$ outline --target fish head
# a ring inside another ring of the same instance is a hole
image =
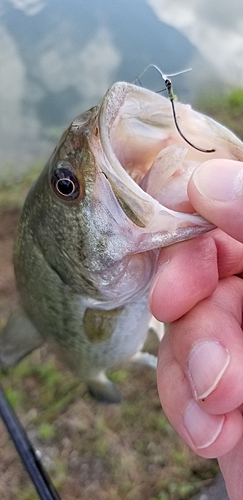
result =
[[[64,285],[68,285],[75,293],[91,295],[100,295],[89,276],[90,269],[88,262],[90,261],[86,240],[92,245],[92,240],[95,233],[92,229],[92,201],[96,180],[100,172],[96,165],[96,161],[89,145],[88,139],[90,135],[95,133],[98,116],[99,107],[95,106],[77,117],[63,134],[48,162],[28,193],[22,212],[16,237],[14,255],[15,274],[20,288],[24,294],[24,286],[20,286],[25,279],[24,275],[28,272],[27,266],[31,265],[30,258],[36,262],[43,261],[43,271],[47,267],[59,277]]]
[[[24,259],[25,249],[21,243],[23,231],[26,240],[30,240],[42,255],[45,262],[72,291],[85,297],[95,305],[109,308],[118,307],[133,296],[146,291],[154,273],[158,250],[162,247],[200,235],[212,229],[213,225],[195,213],[187,197],[187,184],[193,169],[205,160],[212,158],[224,158],[243,159],[243,144],[231,132],[207,117],[192,110],[190,106],[177,103],[176,108],[179,124],[189,139],[204,148],[213,149],[213,153],[205,154],[186,144],[176,130],[169,100],[148,90],[120,81],[111,87],[100,104],[77,117],[65,132],[46,166],[29,193],[23,210],[21,226],[15,252],[16,274],[20,268],[18,262]]]

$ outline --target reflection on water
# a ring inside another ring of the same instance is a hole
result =
[[[176,0],[171,0],[169,4],[161,0],[96,0],[3,0],[0,4],[0,50],[1,54],[0,95],[1,114],[0,121],[1,174],[7,166],[19,170],[29,165],[37,157],[47,157],[61,132],[75,116],[98,102],[112,83],[119,80],[133,81],[149,63],[155,63],[168,73],[177,71],[189,66],[200,67],[207,76],[212,69],[203,59],[193,44],[195,37],[188,38],[166,22],[172,23],[171,19],[163,18],[164,9],[172,16],[172,6],[178,6]],[[175,84],[175,91],[182,98],[191,100],[195,87],[197,70],[193,78],[186,75],[178,76]],[[161,80],[152,72],[145,77],[143,84],[153,89],[161,88]],[[185,28],[187,16],[191,23],[190,12],[187,8],[184,18],[181,13]]]
[[[240,0],[221,0],[220,3],[216,0],[196,0],[192,2],[191,0],[170,0],[148,0],[148,4],[152,7],[158,18],[176,28],[182,33],[197,47],[200,52],[214,67],[217,73],[223,80],[232,85],[243,85],[243,39],[242,35],[243,27],[243,2]]]

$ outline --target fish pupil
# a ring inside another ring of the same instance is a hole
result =
[[[75,186],[73,182],[69,179],[65,178],[60,180],[57,182],[57,188],[59,192],[65,196],[69,196],[70,195],[74,192],[75,188]]]

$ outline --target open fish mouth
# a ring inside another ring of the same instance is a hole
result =
[[[102,101],[99,111],[98,122],[101,146],[103,153],[101,168],[111,183],[114,192],[122,208],[126,207],[130,217],[137,225],[153,232],[176,233],[176,241],[178,241],[178,228],[181,235],[180,239],[186,239],[213,229],[212,224],[196,214],[187,196],[187,187],[190,176],[196,167],[205,161],[214,158],[243,159],[243,149],[241,141],[227,129],[208,117],[195,111],[188,105],[176,103],[177,119],[184,134],[191,142],[208,149],[213,149],[213,152],[207,153],[196,150],[185,142],[176,129],[169,100],[146,89],[120,81],[111,87]],[[193,228],[188,235],[182,235],[181,228]]]
[[[214,149],[214,153],[199,152],[184,142],[175,127],[170,101],[163,97],[146,89],[121,82],[114,85],[107,93],[102,102],[99,114],[99,127],[102,147],[114,171],[127,185],[128,181],[125,171],[139,186],[147,174],[145,190],[154,197],[156,190],[152,188],[151,176],[155,181],[157,192],[166,190],[162,188],[171,178],[180,176],[180,181],[186,179],[183,188],[187,185],[188,179],[195,168],[204,161],[215,158],[243,159],[243,143],[232,133],[227,129],[206,116],[195,111],[188,105],[177,103],[177,116],[184,134],[195,143],[209,149]],[[167,202],[177,211],[181,202],[175,199]],[[188,195],[184,191],[181,200]],[[183,177],[186,172],[190,172],[188,176]],[[142,191],[136,191],[140,196]],[[161,196],[161,204],[164,200]],[[180,184],[182,192],[182,182]]]
[[[174,235],[176,230],[176,242],[178,237],[178,229],[185,228],[194,228],[194,235],[207,231],[213,228],[212,224],[195,214],[187,196],[187,186],[189,178],[194,168],[210,156],[215,156],[196,151],[184,142],[175,128],[172,114],[171,105],[169,100],[145,89],[124,83],[117,83],[108,92],[102,101],[98,117],[100,140],[104,156],[101,168],[111,183],[114,192],[119,202],[128,215],[137,225],[155,233],[162,231],[164,236]],[[191,128],[195,126],[194,122],[190,114],[197,114],[191,110],[190,106],[180,105],[178,112],[178,119],[183,119],[183,123],[193,122]],[[213,139],[206,133],[205,141],[206,147],[213,147]],[[200,128],[205,127],[203,116],[198,126],[198,136],[202,135]],[[188,237],[183,230],[183,240]],[[171,237],[166,244],[170,244]]]

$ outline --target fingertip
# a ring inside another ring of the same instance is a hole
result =
[[[193,399],[190,387],[187,378],[175,357],[170,335],[167,331],[161,343],[159,355],[157,372],[158,386],[158,390],[162,406],[167,417],[173,426],[182,438],[195,453],[205,458],[216,458],[224,455],[234,448],[241,438],[243,431],[243,422],[242,415],[239,409],[235,409],[229,412],[220,414],[213,413],[209,413]]]
[[[231,236],[239,241],[243,242],[243,218],[242,207],[243,185],[243,162],[223,159],[214,159],[203,163],[195,170],[188,184],[188,196],[195,210],[203,217],[211,222]]]
[[[227,202],[236,199],[238,196],[243,194],[242,182],[243,170],[243,163],[238,161],[222,159],[212,159],[214,160],[207,161],[201,164],[194,172],[192,176],[191,181],[195,188],[202,197],[212,201]]]
[[[187,434],[186,440],[191,448],[199,455],[205,458],[217,458],[226,454],[236,446],[242,436],[243,430],[243,421],[241,412],[237,409],[225,415],[214,415],[204,412],[194,401],[193,403],[197,408],[193,410],[195,415],[197,412],[197,419],[194,426],[189,427],[188,424],[184,416],[184,423]]]

